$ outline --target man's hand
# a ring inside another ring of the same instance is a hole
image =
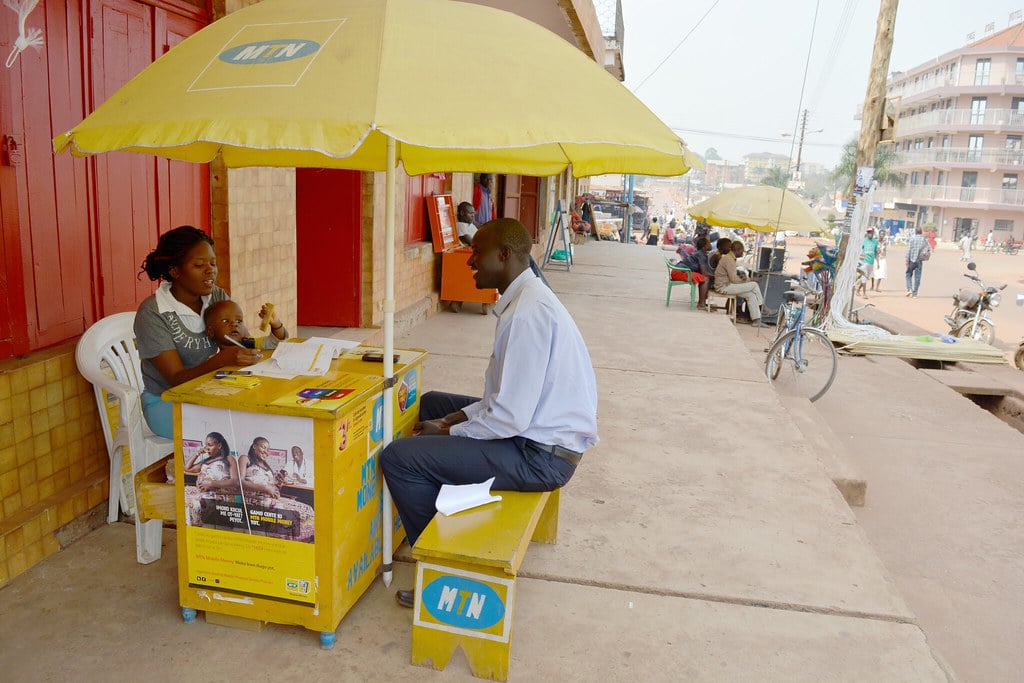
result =
[[[414,433],[418,435],[449,435],[450,424],[443,419],[436,419],[417,422],[414,428]]]

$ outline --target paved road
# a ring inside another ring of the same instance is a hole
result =
[[[952,295],[961,288],[974,285],[961,274],[968,272],[960,258],[960,250],[942,246],[934,250],[932,258],[925,263],[919,296],[916,300],[905,297],[905,247],[890,246],[888,254],[888,277],[883,283],[881,292],[870,293],[868,301],[884,311],[933,332],[944,332],[948,330],[942,318],[952,310]],[[992,312],[991,316],[996,324],[996,345],[1005,351],[1015,350],[1024,335],[1024,307],[1015,306],[1016,295],[1024,292],[1024,256],[986,253],[975,250],[973,257],[981,277],[987,283],[1006,284],[1002,305]],[[796,267],[796,256],[802,256],[811,241],[789,238],[787,267]]]

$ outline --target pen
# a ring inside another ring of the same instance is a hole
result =
[[[224,339],[241,348],[246,349],[246,347],[239,342],[228,336],[224,335]],[[262,353],[258,353],[256,358],[262,359]]]

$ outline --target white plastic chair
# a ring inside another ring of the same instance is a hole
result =
[[[110,461],[110,488],[107,522],[117,522],[119,504],[126,514],[135,515],[134,477],[137,472],[174,451],[173,442],[152,433],[144,419],[141,402],[143,380],[133,327],[135,312],[125,312],[106,317],[93,324],[80,339],[76,348],[76,363],[81,374],[93,385]],[[137,561],[144,564],[153,562],[161,558],[162,520],[152,520],[141,523],[136,519]],[[112,430],[103,393],[105,391],[119,399],[119,417],[116,431]],[[125,447],[129,449],[130,471],[122,475],[122,462]]]

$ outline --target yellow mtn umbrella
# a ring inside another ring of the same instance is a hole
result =
[[[55,149],[82,156],[113,151],[148,153],[179,160],[208,163],[219,154],[227,166],[329,167],[386,172],[384,336],[384,375],[393,377],[395,176],[398,160],[411,175],[446,171],[486,171],[545,176],[559,173],[571,163],[576,177],[608,172],[679,176],[700,162],[673,132],[606,71],[561,38],[517,15],[477,5],[446,0],[265,0],[220,19],[182,42],[121,88],[81,123],[53,140]],[[385,486],[383,530],[385,582],[391,583],[391,503]],[[385,442],[392,436],[392,409],[384,407]],[[392,405],[392,388],[385,389],[385,406]]]
[[[107,100],[89,117],[54,141],[58,152],[69,146],[77,156],[113,151],[144,152],[186,161],[209,162],[219,153],[228,166],[330,167],[379,171],[386,169],[386,138],[398,140],[397,156],[410,175],[444,171],[494,171],[535,175],[559,174],[571,161],[576,177],[607,172],[679,176],[699,161],[672,131],[606,71],[574,47],[543,28],[516,15],[473,4],[436,0],[265,0],[215,22],[175,47]]]
[[[766,185],[759,185],[727,189],[712,197],[690,207],[687,212],[691,217],[702,220],[710,225],[723,227],[746,228],[761,232],[769,232],[789,230],[803,231],[824,230],[824,223],[808,205],[806,201],[790,191]]]

